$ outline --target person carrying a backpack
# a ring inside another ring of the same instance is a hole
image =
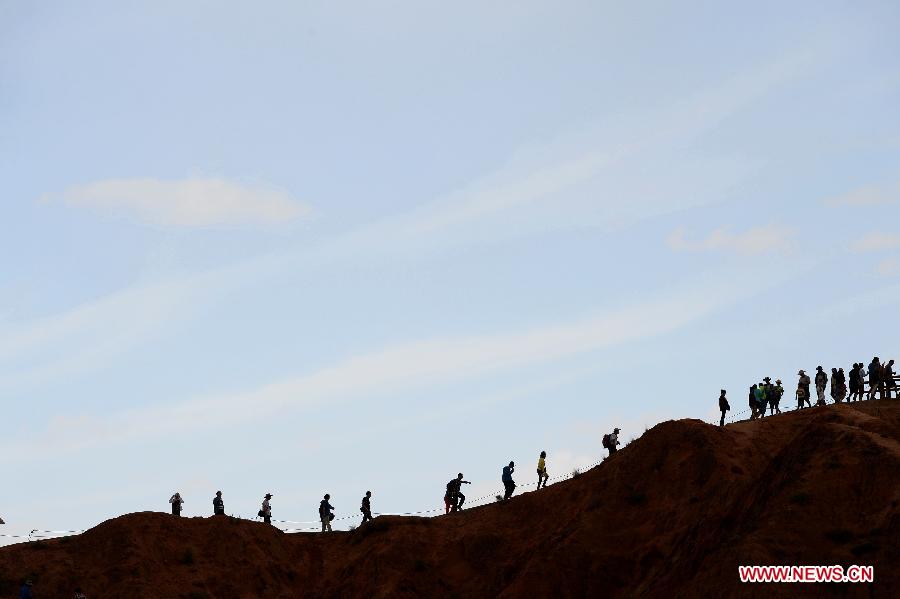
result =
[[[270,500],[274,496],[270,493],[267,493],[264,497],[262,504],[261,509],[258,513],[258,516],[263,518],[265,524],[271,525],[271,518],[272,514]]]
[[[175,492],[170,498],[169,502],[171,505],[171,512],[173,516],[180,517],[184,501],[181,496],[179,492]]]
[[[371,491],[367,491],[364,497],[362,498],[360,510],[363,515],[363,519],[361,525],[373,519],[371,512],[370,498],[372,494]]]
[[[607,449],[609,453],[608,456],[610,456],[617,451],[617,447],[620,443],[618,440],[618,434],[620,431],[620,429],[615,427],[613,432],[605,435],[602,439],[602,446]]]
[[[730,406],[727,400],[726,395],[726,390],[722,389],[720,392],[719,403],[719,409],[721,413],[720,423],[720,427],[724,425],[725,416],[727,411],[730,411]]]
[[[545,487],[549,476],[547,472],[545,463],[546,453],[545,451],[541,451],[537,465],[538,482],[537,489]]]
[[[465,495],[461,494],[461,484],[472,484],[468,481],[465,482],[463,473],[458,473],[457,478],[452,479],[446,486],[446,492],[444,497],[446,510],[445,514],[451,511],[455,512],[460,511],[465,500]]]
[[[330,498],[330,494],[325,494],[323,499],[320,503],[319,510],[319,514],[322,524],[322,532],[332,532],[331,522],[334,518],[332,511],[335,508],[329,503]]]
[[[514,471],[515,466],[513,460],[507,466],[502,467],[502,474],[501,478],[504,485],[505,491],[503,499],[506,501],[513,495],[516,485],[512,478],[512,474]]]

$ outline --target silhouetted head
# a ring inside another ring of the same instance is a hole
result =
[[[776,379],[776,384],[780,384],[779,385],[783,382],[779,379]]]
[[[614,428],[614,432],[616,433],[620,432],[620,429],[618,428]]]
[[[720,390],[721,395],[725,395],[726,394],[726,390],[725,389],[721,389],[723,390]]]
[[[763,381],[769,383],[767,382],[771,382],[771,378],[769,377],[765,377],[763,380]]]
[[[801,369],[798,373],[798,375],[802,376],[805,375],[805,371]]]
[[[888,365],[893,366],[894,362],[894,360],[892,359],[888,361]]]
[[[264,497],[266,498],[264,499],[270,499],[274,496],[271,493],[267,493]]]
[[[329,500],[330,498],[330,494],[325,494],[324,497],[325,500]]]
[[[458,473],[458,474],[457,478],[461,480],[461,479],[465,478],[464,477],[463,473]]]
[[[542,451],[540,454],[541,459],[542,458],[546,458],[546,451]]]
[[[366,493],[366,497],[371,497],[372,493],[371,491],[367,491]]]
[[[822,371],[823,369],[823,367],[821,366],[817,366],[817,371]]]
[[[836,373],[837,371],[837,369],[836,368],[832,368],[832,373]]]
[[[511,461],[510,460],[509,467],[514,467],[515,465],[513,461]]]
[[[222,492],[221,491],[217,491],[216,494],[216,496],[221,496],[222,494]]]
[[[753,384],[750,389],[756,389],[757,387],[757,385],[755,384]]]

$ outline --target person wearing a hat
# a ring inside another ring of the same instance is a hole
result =
[[[180,517],[181,512],[184,501],[179,492],[175,492],[170,498],[171,509],[172,515]]]
[[[824,371],[822,366],[818,366],[816,375],[815,376],[815,384],[817,392],[817,405],[825,405],[825,391],[828,381],[828,376]]]
[[[31,579],[27,579],[22,586],[20,590],[19,599],[33,599],[32,587],[32,583]]]
[[[609,439],[609,443],[607,447],[609,451],[609,455],[611,455],[617,451],[617,447],[620,443],[618,439],[619,428],[614,428],[614,432],[610,434]]]
[[[780,379],[776,379],[776,384],[771,388],[770,407],[770,414],[781,413],[780,407],[780,401],[784,393],[784,389]]]
[[[262,508],[258,514],[263,518],[265,524],[271,525],[271,510],[270,499],[274,496],[270,493],[267,493],[264,497],[262,504]]]
[[[221,491],[217,491],[216,495],[213,500],[214,511],[214,515],[225,515],[224,504]]]
[[[330,503],[330,494],[325,494],[323,499],[320,503],[319,510],[319,514],[322,526],[322,532],[332,532],[331,522],[334,518],[333,512],[334,508]]]
[[[797,393],[798,410],[799,409],[803,408],[804,401],[808,407],[812,407],[810,401],[810,386],[811,380],[802,368],[798,373],[799,377]]]
[[[730,411],[730,406],[727,400],[726,395],[726,390],[722,389],[720,392],[719,403],[719,408],[721,413],[720,426],[724,426],[724,421],[727,411]]]

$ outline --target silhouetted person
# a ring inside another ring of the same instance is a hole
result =
[[[335,508],[329,503],[330,498],[330,494],[325,494],[323,499],[320,503],[319,509],[319,513],[322,525],[322,532],[332,532],[331,522],[334,518],[332,511]]]
[[[814,380],[817,394],[817,405],[825,405],[825,390],[828,381],[828,377],[823,370],[823,366],[818,366],[816,375]]]
[[[19,599],[33,599],[32,586],[32,581],[28,578],[24,583],[20,589]]]
[[[881,377],[886,389],[886,394],[888,399],[891,399],[892,392],[896,392],[897,388],[897,382],[894,380],[896,375],[893,368],[895,361],[892,359],[882,366],[882,370]]]
[[[614,428],[613,432],[604,436],[602,442],[603,447],[607,449],[609,453],[608,455],[610,456],[617,451],[617,447],[620,443],[618,439],[619,428]]]
[[[721,413],[720,426],[724,426],[724,422],[727,411],[730,411],[730,406],[727,400],[726,395],[726,390],[722,389],[720,393],[719,402],[719,409]]]
[[[748,405],[751,411],[750,419],[755,420],[758,416],[757,384],[755,384],[750,387],[748,397]]]
[[[546,456],[546,451],[541,451],[537,465],[538,483],[537,488],[539,489],[546,486],[547,481],[549,477],[547,471],[545,462]]]
[[[861,364],[855,363],[849,373],[849,391],[848,402],[856,400],[853,398],[862,399],[860,376],[861,372]]]
[[[446,513],[451,511],[455,512],[461,510],[466,497],[461,491],[461,484],[472,484],[468,481],[463,480],[464,474],[459,472],[457,478],[452,479],[446,486],[445,501]]]
[[[812,407],[810,400],[810,387],[811,381],[809,376],[801,369],[798,373],[799,377],[797,393],[798,409],[803,408],[804,401],[808,407]]]
[[[265,524],[271,525],[271,518],[272,514],[270,500],[274,496],[270,493],[267,493],[264,497],[261,508],[258,515],[263,518]]]
[[[175,492],[170,498],[169,502],[171,505],[171,511],[172,515],[180,517],[181,512],[184,501],[179,492]]]
[[[515,467],[514,463],[512,460],[508,465],[503,467],[501,478],[505,488],[504,501],[509,499],[513,495],[516,485],[512,477]]]
[[[370,499],[372,494],[371,491],[367,491],[364,497],[362,498],[360,510],[363,515],[362,524],[364,524],[368,521],[373,520],[372,516],[371,511]]]
[[[214,515],[225,515],[224,504],[221,491],[217,491],[216,495],[213,500],[214,511]]]
[[[770,415],[776,413],[781,414],[780,403],[784,393],[784,389],[780,379],[776,379],[776,384],[771,387],[771,395],[769,399]]]
[[[868,367],[869,381],[870,389],[868,399],[872,400],[881,387],[881,372],[882,368],[878,357],[874,357]]]

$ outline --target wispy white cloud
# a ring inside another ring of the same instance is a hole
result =
[[[893,185],[868,185],[850,191],[841,195],[831,197],[825,200],[826,204],[832,206],[874,206],[900,203],[900,182]]]
[[[858,252],[868,252],[892,250],[900,247],[900,235],[896,234],[889,234],[878,232],[872,232],[852,243],[851,250]]]
[[[90,208],[105,214],[128,217],[144,223],[174,227],[200,227],[268,225],[292,221],[310,212],[308,206],[294,199],[284,190],[256,185],[248,185],[217,178],[193,178],[170,181],[150,178],[104,180],[70,187],[59,195],[62,201],[73,206]],[[44,200],[52,200],[55,196],[49,195]]]
[[[754,255],[772,252],[787,252],[792,248],[794,232],[791,228],[775,225],[768,225],[761,227],[752,228],[740,233],[733,233],[728,227],[717,229],[705,238],[697,240],[690,240],[686,238],[686,232],[684,228],[680,228],[673,232],[667,239],[668,246],[675,251],[728,251],[746,255]]]
[[[391,394],[422,387],[434,387],[477,377],[493,372],[525,367],[671,332],[699,319],[717,308],[734,300],[717,285],[715,294],[703,284],[686,290],[663,294],[665,298],[604,312],[579,320],[498,335],[438,339],[393,346],[367,353],[313,373],[284,379],[247,392],[193,398],[177,404],[125,411],[107,417],[81,416],[58,416],[45,434],[35,437],[34,455],[103,443],[124,441],[212,427],[227,426],[246,421],[248,412],[260,417],[317,404],[380,394]]]

